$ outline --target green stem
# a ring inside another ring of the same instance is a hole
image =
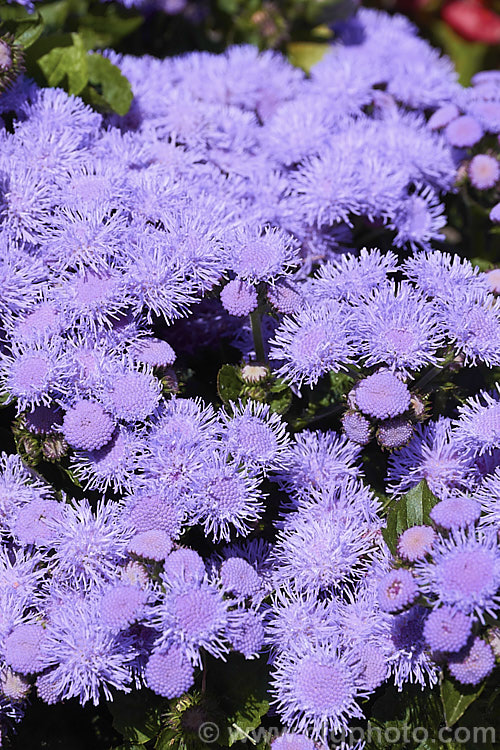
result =
[[[434,366],[413,385],[413,389],[418,390],[422,389],[432,380],[438,375],[444,371],[452,362],[454,360],[455,354],[451,349],[446,355],[443,362],[441,366]]]
[[[318,414],[311,418],[307,423],[308,426],[315,423],[330,417],[336,416],[345,410],[345,404],[341,403],[343,404],[338,404],[322,413]]]
[[[255,352],[257,361],[266,364],[267,360],[265,352],[262,334],[261,315],[259,307],[250,314],[250,318],[253,338]]]
[[[257,745],[257,743],[255,739],[254,739],[237,724],[235,722],[230,726],[233,728],[242,733],[246,739],[250,741],[253,746]]]

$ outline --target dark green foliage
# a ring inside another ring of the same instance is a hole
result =
[[[397,554],[397,541],[402,532],[411,527],[431,523],[429,514],[433,506],[439,501],[430,490],[425,480],[422,480],[417,487],[413,488],[398,501],[393,501],[389,507],[389,511],[387,517],[387,526],[382,532],[385,540],[390,549],[393,554]]]
[[[80,95],[96,109],[103,112],[112,111],[122,115],[128,111],[132,98],[130,84],[115,65],[98,54],[92,54],[93,50],[116,45],[142,23],[142,18],[118,6],[108,6],[92,0],[58,0],[52,3],[41,4],[31,13],[21,6],[0,4],[0,34],[9,33],[23,55],[27,74],[43,86],[55,86],[62,87],[71,94]]]

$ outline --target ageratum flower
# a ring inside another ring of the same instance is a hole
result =
[[[2,614],[0,622],[0,638],[4,638],[13,626],[25,621],[24,611],[26,607],[33,607],[40,595],[40,586],[45,574],[44,566],[47,561],[46,555],[41,551],[28,548],[12,550],[5,544],[0,547],[0,603]]]
[[[274,653],[285,652],[301,643],[306,644],[311,641],[320,642],[327,642],[336,637],[338,630],[337,606],[334,600],[320,600],[312,589],[302,589],[287,580],[272,593],[270,609],[266,611],[265,628],[265,635],[266,643],[272,647]]]
[[[412,422],[402,417],[397,417],[392,419],[382,421],[379,426],[376,433],[377,441],[381,447],[393,450],[400,448],[408,444],[413,434],[414,427]]]
[[[117,632],[127,627],[137,620],[141,615],[147,600],[147,593],[136,586],[119,583],[112,585],[105,589],[100,599],[100,605],[102,621],[104,625]]]
[[[370,441],[372,434],[372,427],[368,419],[359,412],[352,410],[347,410],[342,417],[342,426],[345,433],[349,440],[360,445],[366,445]]]
[[[469,397],[459,409],[459,419],[454,422],[455,440],[457,446],[470,450],[476,455],[481,455],[485,453],[491,453],[500,446],[500,396],[498,391],[489,392],[481,391],[475,396]]]
[[[136,654],[131,637],[122,633],[116,635],[102,623],[99,602],[77,594],[69,595],[60,596],[50,611],[44,633],[42,652],[45,672],[37,678],[37,690],[41,699],[49,703],[76,697],[82,705],[90,701],[96,706],[99,702],[102,693],[108,700],[112,699],[111,688],[128,692],[132,681],[130,665]]]
[[[182,504],[178,504],[175,497],[170,494],[168,488],[162,486],[155,483],[148,484],[144,487],[140,487],[133,495],[128,497],[125,512],[126,521],[138,532],[147,531],[155,529],[164,531],[172,538],[178,537],[185,518],[185,509]]]
[[[145,678],[147,686],[156,693],[167,698],[175,698],[188,691],[194,680],[194,669],[182,648],[173,647],[164,652],[155,652],[150,656],[145,669]]]
[[[66,393],[69,373],[69,364],[62,349],[62,340],[56,337],[51,338],[31,345],[12,342],[10,353],[0,353],[0,390],[7,396],[8,400],[16,399],[18,412],[33,408],[38,405],[42,404],[50,406],[55,396],[60,396]]]
[[[437,350],[443,345],[443,335],[441,325],[437,316],[435,306],[409,284],[405,281],[398,285],[388,282],[377,289],[359,303],[355,310],[355,338],[360,353],[368,366],[384,364],[402,373],[411,373],[431,364],[438,364]]]
[[[173,364],[176,358],[176,354],[168,342],[151,336],[147,336],[138,340],[129,348],[129,352],[133,360],[141,362],[152,367],[166,367]]]
[[[339,642],[333,639],[328,645],[310,644],[293,647],[279,655],[273,665],[271,680],[271,692],[276,709],[286,726],[299,732],[306,732],[317,740],[329,733],[347,730],[350,718],[363,718],[363,713],[357,701],[366,696],[369,692],[365,686],[359,672],[357,656],[351,649],[339,647]]]
[[[431,611],[426,620],[424,627],[424,636],[431,649],[438,652],[458,652],[466,643],[471,632],[473,621],[472,617],[451,606],[443,606]]]
[[[360,469],[357,462],[361,449],[359,445],[349,440],[346,436],[330,431],[324,433],[304,430],[297,434],[291,443],[288,451],[286,468],[276,475],[276,479],[281,486],[294,495],[300,497],[308,496],[311,490],[317,489],[326,491],[330,488],[335,489],[341,479],[349,477],[359,477]]]
[[[188,588],[194,585],[195,587],[203,581],[206,575],[206,570],[204,562],[200,555],[194,549],[184,548],[179,548],[171,553],[167,558],[164,565],[163,571],[160,575],[162,581],[168,586],[179,586]]]
[[[470,180],[474,187],[480,190],[484,190],[494,187],[500,176],[500,167],[497,159],[486,154],[477,154],[471,161],[468,168]]]
[[[378,597],[380,606],[384,611],[391,612],[397,612],[403,609],[410,604],[416,599],[418,592],[417,582],[410,570],[403,568],[399,568],[389,572],[380,579],[378,586]]]
[[[358,382],[353,392],[353,400],[362,413],[380,419],[385,419],[397,416],[407,410],[410,405],[410,393],[406,384],[398,377],[389,371],[379,371]]]
[[[391,624],[388,658],[395,684],[401,691],[405,683],[418,684],[423,688],[429,684],[430,688],[438,682],[439,669],[429,654],[423,631],[428,611],[419,605],[415,605],[408,610],[395,616]]]
[[[237,616],[237,622],[233,626],[229,637],[232,645],[236,650],[243,654],[246,659],[252,659],[258,656],[264,641],[264,628],[262,620],[262,616],[255,611],[244,609],[236,612]]]
[[[134,484],[135,474],[142,462],[141,460],[146,451],[146,443],[144,434],[140,429],[121,425],[113,435],[110,441],[100,449],[91,451],[79,450],[73,451],[70,460],[70,469],[85,488],[104,491],[112,488],[115,492],[132,490]]]
[[[480,522],[498,529],[500,526],[500,467],[497,467],[494,472],[485,477],[483,481],[474,493],[474,499],[480,503],[482,512]]]
[[[38,497],[21,507],[18,511],[14,521],[11,525],[11,532],[14,538],[23,545],[34,545],[38,547],[51,547],[56,537],[57,533],[55,529],[63,513],[63,504],[55,500],[45,497]]]
[[[115,428],[114,422],[99,403],[86,400],[79,400],[66,411],[61,430],[69,445],[76,448],[92,451],[100,449],[110,441]]]
[[[320,301],[343,298],[352,301],[357,301],[366,297],[372,292],[385,284],[388,274],[397,271],[397,256],[390,251],[383,254],[377,249],[362,248],[359,255],[345,254],[321,266],[310,287],[309,293],[311,297]]]
[[[89,590],[113,579],[116,574],[117,564],[125,560],[125,549],[131,533],[121,518],[121,508],[116,502],[99,502],[94,513],[87,499],[65,504],[63,515],[54,524],[56,536],[52,544],[54,551],[50,561],[54,577],[59,581],[78,589]]]
[[[234,461],[226,461],[223,455],[214,453],[211,459],[193,479],[191,494],[192,509],[190,514],[194,523],[201,523],[206,534],[211,536],[216,541],[223,539],[229,541],[232,531],[244,536],[249,533],[253,525],[262,516],[264,495],[259,488],[259,480],[248,470]]]
[[[495,666],[495,657],[491,646],[479,637],[475,637],[469,648],[464,648],[462,652],[451,658],[448,663],[448,667],[452,676],[462,684],[471,685],[477,685],[487,676],[492,672]]]
[[[299,589],[318,591],[337,591],[343,588],[349,588],[364,575],[375,550],[374,540],[367,524],[351,517],[346,519],[337,519],[334,512],[324,514],[322,518],[312,518],[306,513],[298,514],[290,520],[283,530],[279,532],[273,554],[276,564],[274,576],[277,583],[283,583],[289,580],[294,582]]]
[[[44,664],[42,652],[42,643],[45,636],[45,626],[41,623],[26,623],[18,625],[14,628],[6,639],[4,645],[4,653],[7,664],[22,674],[32,674],[41,670]]]
[[[480,531],[470,528],[451,531],[449,538],[441,537],[434,543],[431,560],[418,562],[415,569],[420,588],[428,597],[434,606],[445,605],[453,607],[467,614],[475,614],[483,623],[485,613],[493,616],[500,605],[499,587],[500,583],[500,555],[495,530]]]
[[[446,127],[445,132],[445,136],[451,145],[462,148],[474,146],[483,136],[483,129],[479,121],[470,115],[462,115],[451,121]]]
[[[468,299],[476,298],[481,299],[485,297],[488,287],[477,266],[473,266],[470,261],[459,256],[439,251],[417,252],[405,261],[402,267],[406,276],[415,284],[420,292],[427,296],[433,297],[445,303],[452,297],[461,294]]]
[[[236,230],[228,238],[228,245],[231,255],[231,267],[238,278],[253,283],[261,281],[272,283],[279,277],[285,275],[298,264],[296,244],[292,236],[278,228],[245,226]]]
[[[200,649],[203,649],[217,658],[223,658],[229,649],[227,637],[229,625],[234,618],[228,609],[231,602],[223,597],[222,593],[216,585],[203,580],[195,587],[176,585],[168,587],[158,603],[149,609],[148,617],[150,625],[159,631],[155,641],[155,652],[175,647],[182,648],[193,665],[201,665]]]
[[[433,522],[439,526],[447,530],[465,527],[475,523],[479,518],[481,514],[481,506],[476,500],[463,496],[456,496],[446,498],[435,505],[430,512],[430,516]]]
[[[155,378],[149,368],[140,369],[131,369],[125,366],[116,370],[112,367],[106,375],[98,393],[99,398],[112,415],[127,423],[144,422],[155,410],[160,402],[161,388],[159,380]]]
[[[238,316],[248,316],[258,305],[258,297],[255,288],[249,284],[239,279],[234,279],[225,286],[221,292],[220,297],[222,305],[231,315]]]
[[[489,367],[494,367],[500,365],[500,300],[492,295],[486,295],[481,299],[477,299],[477,295],[467,295],[457,292],[448,299],[446,303],[442,305],[439,311],[439,317],[444,331],[448,339],[452,341],[455,349],[464,356],[465,364],[472,365],[483,362]]]
[[[28,312],[19,315],[7,321],[7,324],[12,340],[27,344],[32,344],[38,341],[46,339],[53,335],[60,334],[65,326],[61,313],[53,303],[46,301],[42,301],[34,307]]]
[[[48,499],[52,497],[52,488],[26,466],[17,454],[12,455],[2,452],[0,456],[0,529],[9,527],[20,508],[33,501],[41,498]]]
[[[262,581],[255,568],[242,558],[236,557],[229,557],[222,562],[219,573],[221,582],[224,589],[229,592],[238,597],[245,598],[256,594],[262,588]]]
[[[423,558],[432,552],[433,545],[437,535],[435,531],[431,526],[425,525],[417,525],[409,528],[404,531],[399,538],[398,543],[398,552],[401,557],[410,562],[414,562]]]
[[[338,303],[326,303],[313,308],[305,308],[295,315],[285,317],[283,322],[276,332],[271,344],[270,358],[283,363],[277,371],[277,375],[300,386],[304,383],[314,385],[324,373],[331,370],[338,371],[342,369],[352,360],[353,352],[352,344],[351,315],[348,308]]]
[[[446,224],[445,208],[432,188],[427,185],[407,197],[396,210],[388,226],[396,232],[394,243],[398,247],[408,246],[413,250],[420,246],[426,248],[431,246],[432,241],[443,240],[445,236],[441,231]]]
[[[425,479],[431,490],[437,497],[443,498],[453,489],[467,489],[476,476],[473,456],[463,449],[463,437],[460,441],[458,430],[452,430],[451,420],[441,416],[437,421],[417,425],[413,436],[408,445],[389,455],[387,478],[389,492],[400,496]]]
[[[235,460],[240,460],[248,467],[266,474],[270,471],[280,469],[286,464],[287,450],[289,439],[284,422],[279,415],[271,411],[270,406],[250,399],[246,405],[230,403],[230,409],[226,412],[221,412],[220,417],[225,427],[222,437],[224,448]]]
[[[273,740],[271,746],[273,750],[316,750],[317,744],[306,736],[302,734],[292,733],[285,732]]]

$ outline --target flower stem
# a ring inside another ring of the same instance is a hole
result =
[[[267,362],[262,334],[262,322],[260,309],[258,308],[251,313],[250,314],[250,318],[255,352],[257,361],[266,364]]]

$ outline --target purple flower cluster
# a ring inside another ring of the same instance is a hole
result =
[[[78,99],[22,79],[0,99],[6,125],[0,128],[0,398],[16,412],[16,434],[40,443],[81,491],[75,499],[55,490],[15,455],[0,456],[0,727],[19,720],[30,688],[49,704],[76,697],[82,704],[145,686],[166,698],[177,698],[201,682],[204,653],[223,660],[234,650],[248,659],[269,656],[271,699],[285,729],[272,748],[313,747],[362,717],[366,698],[387,681],[434,686],[443,668],[458,682],[478,685],[495,667],[489,622],[500,610],[500,399],[498,390],[482,388],[439,417],[426,387],[435,376],[477,366],[488,373],[500,365],[500,312],[498,268],[482,274],[469,260],[434,249],[446,220],[443,199],[461,178],[493,199],[499,166],[488,137],[499,133],[500,84],[494,77],[481,78],[464,91],[449,61],[430,48],[403,18],[364,9],[340,28],[337,42],[308,78],[278,54],[235,46],[222,55],[198,53],[164,60],[110,55],[132,82],[134,102],[127,116],[102,118]],[[228,340],[243,356],[236,378],[243,389],[220,405],[177,393],[190,353],[218,349]],[[436,500],[427,520],[404,529],[392,554],[384,539],[387,508],[365,478],[374,453],[386,461],[372,439],[388,452],[385,491],[390,508],[424,479]],[[290,424],[268,395],[286,392],[298,402],[323,377],[347,379],[340,423],[344,432],[313,430],[314,411]],[[358,227],[388,232],[395,251],[355,250]]]

